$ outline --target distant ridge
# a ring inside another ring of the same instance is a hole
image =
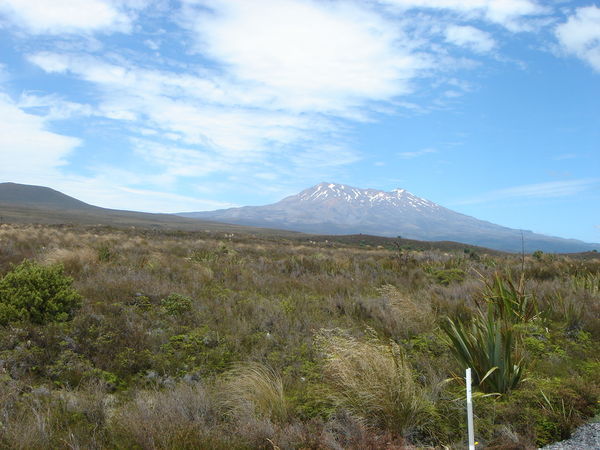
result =
[[[272,232],[242,226],[189,219],[171,214],[159,214],[109,209],[91,205],[47,187],[4,182],[0,184],[0,222],[15,223],[68,224],[146,227],[156,229],[191,231],[264,233]],[[298,233],[281,232],[291,236]]]
[[[0,183],[0,204],[10,205],[29,206],[44,208],[68,210],[101,210],[102,208],[96,207],[47,187],[30,185],[19,184],[10,182]]]
[[[404,189],[395,189],[389,192],[373,189],[364,189],[336,183],[322,182],[299,193],[285,198],[277,203],[263,206],[250,206],[205,212],[192,212],[179,214],[186,217],[243,225],[275,228],[319,234],[367,234],[392,237],[400,236],[404,238],[429,241],[452,241],[500,250],[516,252],[521,251],[521,237],[523,233],[526,251],[531,252],[538,250],[549,252],[582,252],[600,248],[600,244],[589,244],[582,241],[542,235],[501,226],[453,211],[435,203],[417,196]]]

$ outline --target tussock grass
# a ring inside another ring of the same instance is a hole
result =
[[[110,418],[109,428],[112,433],[114,442],[117,448],[168,449],[181,448],[226,448],[227,440],[219,438],[214,402],[207,390],[199,383],[192,384],[180,383],[172,389],[163,391],[155,390],[138,392],[132,400],[114,408]]]
[[[228,373],[224,387],[225,402],[233,412],[248,409],[259,416],[280,424],[286,423],[292,418],[293,408],[285,393],[284,380],[273,368],[257,363],[247,363],[236,367]]]
[[[335,331],[321,331],[318,337],[318,343],[325,356],[325,372],[332,389],[331,395],[335,402],[372,425],[386,428],[402,435],[408,434],[414,427],[426,421],[427,411],[429,406],[424,388],[415,381],[415,375],[399,346],[392,341],[382,342],[373,337],[367,340],[360,340],[350,336],[346,336]]]

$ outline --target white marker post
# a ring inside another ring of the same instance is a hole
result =
[[[469,450],[475,450],[474,438],[473,417],[472,395],[471,388],[472,381],[471,378],[471,368],[466,368],[466,385],[467,407],[468,436]]]

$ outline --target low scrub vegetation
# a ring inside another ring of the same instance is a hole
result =
[[[65,321],[70,319],[75,309],[79,307],[81,297],[72,286],[73,279],[64,275],[63,267],[59,265],[45,267],[31,261],[26,260],[14,267],[0,280],[0,324],[5,325],[12,322],[29,322],[37,324],[42,324],[52,321]]]
[[[538,253],[527,257],[452,248],[418,250],[354,242],[261,236],[98,227],[5,225],[0,225],[0,448],[281,449],[305,448],[398,449],[410,446],[464,448],[466,433],[463,374],[466,367],[474,368],[476,438],[486,448],[532,448],[565,438],[577,426],[600,412],[600,258],[591,254],[581,257]]]

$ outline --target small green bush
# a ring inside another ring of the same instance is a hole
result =
[[[445,269],[437,270],[433,273],[438,283],[447,286],[453,283],[459,283],[464,281],[466,275],[464,271],[457,268],[451,269]]]
[[[538,261],[542,261],[544,254],[544,252],[540,250],[537,250],[532,253],[533,258],[534,258]]]
[[[175,316],[181,315],[192,310],[192,302],[189,298],[179,294],[172,294],[167,297],[161,300],[161,305],[164,309],[166,313],[170,315]]]
[[[66,321],[72,317],[74,311],[80,306],[81,297],[72,286],[72,278],[65,276],[62,265],[42,266],[32,261],[27,260],[14,267],[0,281],[0,324],[5,325],[12,322],[21,321],[29,321],[37,324]]]

